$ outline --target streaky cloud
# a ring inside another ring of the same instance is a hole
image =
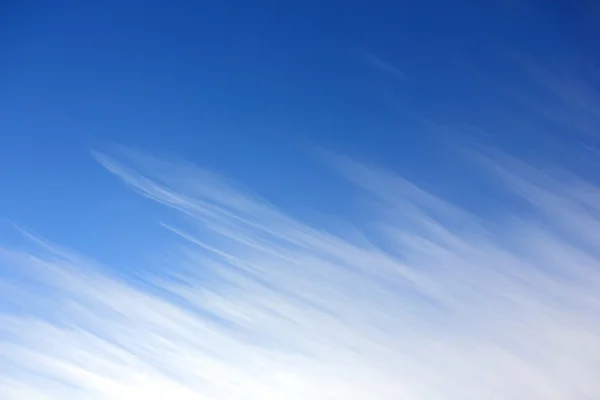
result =
[[[193,165],[166,161],[139,152],[124,151],[114,155],[94,153],[99,163],[137,192],[186,216],[189,224],[162,224],[182,240],[168,272],[146,277],[143,285],[123,280],[84,257],[32,236],[35,248],[0,247],[1,284],[0,307],[0,398],[5,399],[285,399],[432,399],[592,399],[600,393],[597,375],[600,365],[600,230],[599,188],[568,174],[559,178],[508,157],[479,155],[479,165],[490,170],[490,177],[531,206],[531,214],[513,210],[492,224],[384,169],[366,166],[344,157],[327,155],[334,169],[379,201],[381,208],[373,222],[381,238],[394,248],[385,250],[374,240],[355,243],[291,216],[253,194]]]
[[[367,63],[381,71],[387,74],[391,77],[395,79],[400,81],[405,79],[405,74],[399,68],[380,58],[380,57],[365,49],[362,49],[361,53]]]

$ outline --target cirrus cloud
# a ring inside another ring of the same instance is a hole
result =
[[[168,271],[145,279],[144,285],[117,277],[86,258],[35,237],[36,249],[0,248],[1,281],[0,350],[0,397],[4,399],[287,399],[422,399],[591,399],[600,394],[596,375],[600,369],[600,227],[599,188],[573,177],[553,178],[530,166],[501,157],[479,157],[499,184],[527,203],[531,212],[524,214],[513,209],[494,223],[485,223],[480,218],[425,191],[389,171],[365,166],[340,157],[331,160],[335,168],[376,200],[380,209],[373,220],[386,249],[374,240],[353,241],[294,218],[256,196],[241,191],[211,173],[191,165],[165,161],[139,153],[126,152],[117,157],[94,154],[99,163],[137,192],[186,216],[188,225],[163,224],[182,240]]]

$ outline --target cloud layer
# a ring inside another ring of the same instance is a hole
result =
[[[35,249],[0,248],[0,399],[188,399],[243,400],[346,399],[466,400],[495,399],[592,399],[600,395],[600,252],[600,189],[571,176],[556,178],[514,160],[481,156],[478,162],[487,167],[492,178],[524,204],[489,222],[426,192],[390,172],[361,165],[343,158],[331,159],[333,166],[377,202],[378,210],[371,226],[379,233],[377,238],[341,237],[293,218],[266,202],[237,189],[211,173],[187,164],[169,162],[129,151],[116,158],[95,154],[100,163],[136,191],[186,216],[185,225],[164,224],[182,239],[168,272],[136,282],[112,275],[92,261],[34,237]]]

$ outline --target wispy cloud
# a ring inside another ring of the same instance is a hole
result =
[[[492,225],[388,172],[341,158],[332,159],[333,166],[378,201],[386,218],[375,222],[388,251],[374,243],[355,244],[292,217],[257,197],[240,191],[205,170],[132,152],[121,156],[94,155],[103,166],[140,193],[183,214],[193,223],[186,228],[165,223],[182,241],[179,258],[172,260],[172,269],[159,277],[148,277],[144,286],[126,282],[97,268],[92,261],[39,240],[36,252],[3,247],[0,252],[2,275],[0,330],[0,398],[5,399],[303,399],[590,399],[600,394],[597,374],[600,363],[600,234],[599,189],[572,177],[550,178],[535,168],[506,159],[482,157],[480,161],[503,185],[528,202],[532,212],[520,216],[516,211]]]
[[[390,63],[382,59],[378,56],[367,50],[364,49],[360,52],[366,61],[368,63],[374,67],[385,73],[398,80],[404,80],[405,76],[404,72],[397,67]]]
[[[535,57],[526,55],[511,48],[503,45],[502,53],[509,60],[521,69],[532,85],[538,92],[538,96],[532,96],[529,90],[518,89],[513,87],[503,87],[503,91],[519,100],[520,104],[537,113],[546,119],[572,132],[579,132],[597,136],[600,132],[600,93],[597,87],[598,82],[597,69],[591,63],[587,56],[572,56],[577,59],[577,63],[563,61],[551,63],[543,63]]]

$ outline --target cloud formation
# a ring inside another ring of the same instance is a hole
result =
[[[0,399],[216,399],[220,400],[369,399],[443,400],[494,399],[591,399],[599,396],[600,342],[600,189],[573,176],[551,177],[532,167],[507,158],[483,156],[477,161],[489,168],[491,177],[526,205],[488,222],[421,189],[393,173],[340,158],[331,159],[332,166],[378,202],[377,239],[348,240],[298,220],[267,203],[194,166],[160,160],[144,154],[126,152],[115,158],[95,153],[98,162],[136,191],[186,216],[186,227],[166,224],[183,241],[170,270],[137,283],[110,274],[90,260],[33,237],[36,249],[0,248],[0,277]]]

